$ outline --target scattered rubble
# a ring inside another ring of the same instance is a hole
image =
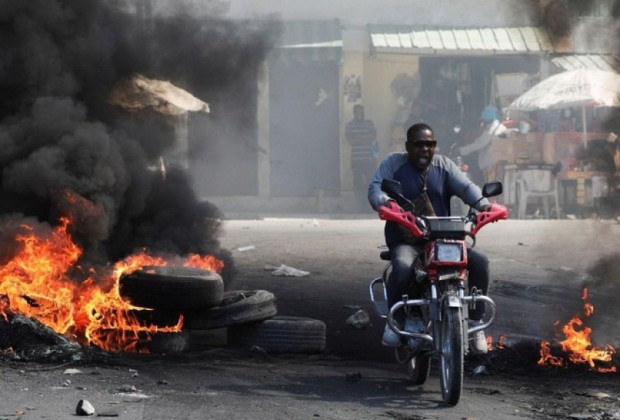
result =
[[[348,318],[346,321],[347,324],[357,329],[366,329],[370,324],[370,317],[367,311],[360,309]]]
[[[91,416],[95,414],[95,409],[94,407],[89,401],[85,400],[80,400],[77,405],[76,410],[76,415],[81,416]]]
[[[249,245],[247,246],[238,247],[237,250],[237,251],[242,252],[253,250],[254,250],[257,248],[253,245]]]
[[[264,270],[272,271],[272,275],[276,276],[295,277],[301,277],[306,276],[310,274],[309,272],[294,268],[282,264],[276,267],[277,266],[266,265]]]

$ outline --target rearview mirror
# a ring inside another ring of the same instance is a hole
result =
[[[499,181],[496,181],[487,183],[483,186],[482,193],[483,197],[491,197],[500,195],[503,191],[503,187],[501,182]]]
[[[381,190],[388,194],[392,199],[398,197],[402,195],[402,187],[400,182],[392,179],[383,179],[381,183]]]

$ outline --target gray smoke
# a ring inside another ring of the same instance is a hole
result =
[[[0,163],[0,214],[5,219],[28,217],[54,226],[61,216],[71,216],[74,222],[69,229],[73,237],[85,250],[85,258],[99,262],[119,259],[143,246],[157,252],[183,255],[192,253],[228,255],[219,246],[220,212],[216,207],[198,198],[185,171],[179,167],[169,167],[166,178],[147,168],[175,143],[167,123],[156,118],[136,118],[110,105],[107,100],[114,82],[136,72],[155,79],[169,80],[215,106],[214,101],[235,87],[236,81],[256,77],[253,73],[271,45],[272,34],[260,26],[241,25],[209,17],[193,18],[187,15],[151,18],[147,23],[125,9],[111,7],[115,2],[73,0],[7,0],[0,4]]]
[[[620,335],[617,331],[617,320],[620,313],[617,302],[620,291],[620,284],[617,279],[620,279],[620,254],[614,253],[600,258],[589,267],[587,273],[587,277],[582,286],[588,289],[588,300],[594,307],[594,312],[588,321],[588,325],[592,327],[592,333],[593,343],[600,346],[610,344],[616,348],[620,345]]]
[[[553,0],[543,9],[543,23],[557,42],[562,38],[570,38],[570,51],[580,53],[591,53],[616,54],[620,53],[620,45],[618,35],[620,35],[620,2],[568,2],[561,0]]]

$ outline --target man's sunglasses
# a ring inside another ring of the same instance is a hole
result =
[[[433,141],[427,140],[419,140],[415,141],[406,141],[407,145],[411,145],[412,147],[422,149],[420,148],[426,147],[430,149],[432,149],[436,147],[437,143],[437,141],[431,140]]]

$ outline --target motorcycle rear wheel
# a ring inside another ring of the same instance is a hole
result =
[[[414,356],[410,359],[407,365],[407,369],[410,380],[413,385],[420,385],[424,384],[427,380],[430,374],[431,358],[430,354],[427,353]]]
[[[461,308],[456,307],[442,306],[442,314],[440,343],[441,347],[440,358],[440,383],[443,400],[448,404],[453,406],[457,404],[460,398],[463,383],[464,369],[463,325]]]

